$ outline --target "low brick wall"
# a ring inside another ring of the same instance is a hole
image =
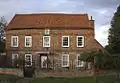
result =
[[[79,76],[79,77],[88,76],[92,76],[93,74],[93,72],[91,71],[60,71],[62,72],[58,71],[54,71],[54,73],[51,69],[51,71],[43,71],[41,70],[37,71],[36,69],[35,73],[35,77],[51,77],[49,76],[58,77],[72,77],[70,76],[74,77]],[[16,75],[22,77],[23,77],[23,71],[24,70],[20,69],[15,68],[17,69],[11,68],[0,68],[0,74],[9,74]]]
[[[35,74],[36,77],[78,77],[89,76],[93,76],[94,73],[90,70],[88,71],[60,71],[62,72],[58,71],[47,71],[49,72],[36,71]]]
[[[0,68],[0,74],[9,74],[16,75],[22,77],[23,76],[23,72],[22,69],[18,69],[8,68]]]
[[[36,69],[35,73],[35,77],[52,77],[50,76],[55,77],[80,77],[89,76],[93,76],[94,74],[95,73],[91,70],[83,71],[52,71],[54,70],[48,71],[44,71],[43,69],[43,71],[39,69]],[[13,69],[15,68],[0,68],[0,74],[9,74],[16,75],[22,77],[23,77],[23,70],[19,68]],[[115,74],[115,72],[109,71],[100,70],[99,72],[100,73],[96,75],[108,75],[113,74],[111,75]]]
[[[93,70],[88,70],[84,71],[60,71],[62,72],[58,71],[51,71],[45,72],[39,71],[35,72],[35,76],[38,77],[78,77],[91,76],[95,75],[95,72],[94,74]],[[112,71],[100,70],[99,73],[96,72],[96,75],[100,76],[103,75],[115,75],[115,72]]]
[[[50,77],[50,76],[57,77],[78,77],[89,76],[93,76],[93,72],[89,71],[80,72],[82,71],[76,72],[68,72],[64,71],[66,72],[49,72],[45,73],[46,78],[47,76]]]

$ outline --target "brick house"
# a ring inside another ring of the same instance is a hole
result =
[[[9,60],[9,64],[11,65],[13,64],[13,60],[17,58],[23,58],[24,60],[30,62],[25,64],[26,66],[34,64],[31,62],[35,62],[36,65],[41,68],[56,68],[54,69],[61,68],[70,68],[74,66],[75,67],[82,67],[84,66],[84,62],[80,61],[79,58],[82,53],[87,52],[101,50],[105,51],[101,44],[95,39],[95,33],[94,20],[91,18],[90,21],[87,14],[72,14],[52,13],[42,13],[40,14],[16,14],[6,28],[6,47],[7,53]]]

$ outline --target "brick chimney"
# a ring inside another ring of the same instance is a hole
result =
[[[92,28],[93,28],[93,37],[95,35],[94,26],[94,21],[92,17],[92,15],[89,21],[89,27]]]

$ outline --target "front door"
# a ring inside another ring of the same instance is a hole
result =
[[[47,68],[47,56],[41,56],[41,68]]]

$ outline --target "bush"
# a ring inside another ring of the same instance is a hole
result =
[[[104,69],[108,69],[112,68],[113,64],[112,56],[108,55],[108,54],[101,51],[95,51],[93,52],[85,53],[81,55],[81,60],[82,60],[86,62],[91,62],[92,63],[94,68]]]

